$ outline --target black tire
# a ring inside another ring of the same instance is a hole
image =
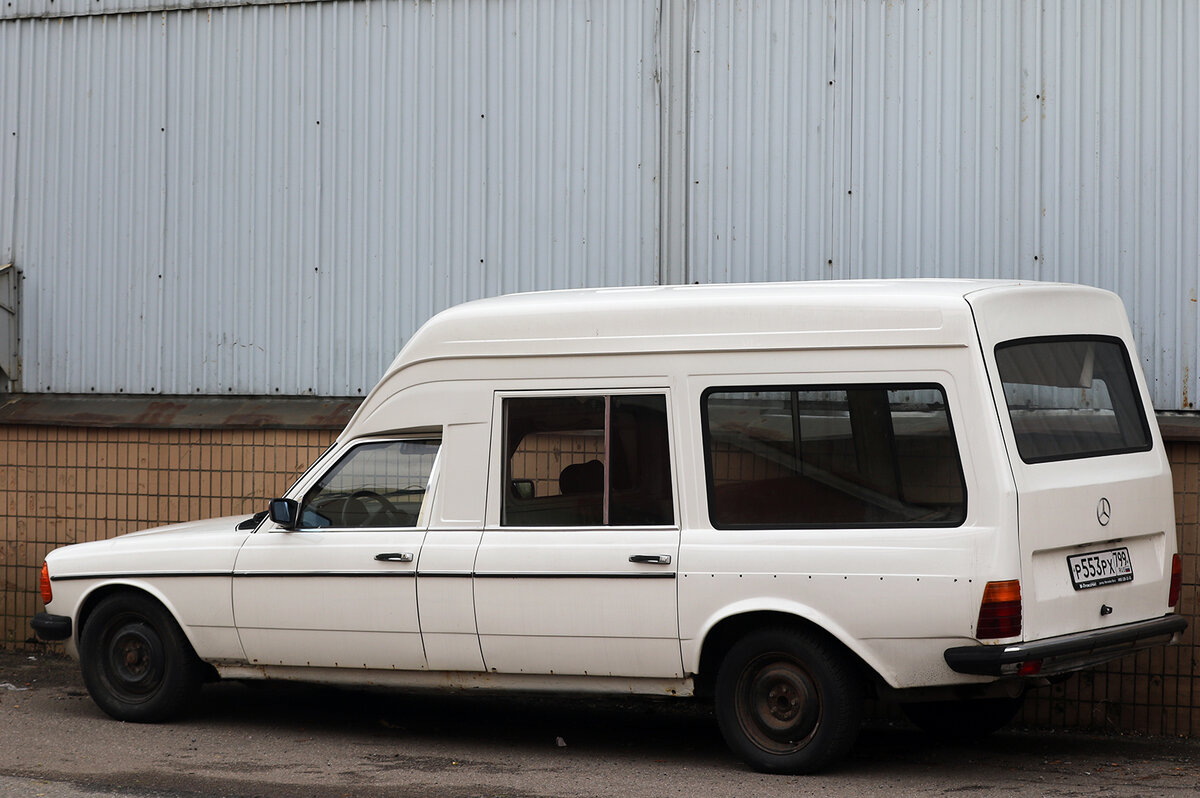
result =
[[[1024,695],[1013,697],[906,703],[901,705],[902,710],[912,723],[931,736],[947,741],[978,740],[990,735],[1009,723],[1021,709],[1024,701]]]
[[[792,629],[764,629],[750,633],[737,642],[724,657],[717,675],[715,706],[718,723],[728,747],[750,767],[760,772],[794,774],[812,773],[834,764],[848,752],[857,737],[863,710],[863,692],[858,670],[843,650],[832,641]]]
[[[203,674],[200,662],[174,619],[159,603],[148,597],[130,593],[118,593],[102,599],[88,618],[82,632],[80,643],[81,670],[86,687],[94,702],[109,715],[118,720],[147,723],[163,721],[180,713],[191,703],[199,689]]]

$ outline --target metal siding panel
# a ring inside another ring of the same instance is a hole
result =
[[[838,141],[828,134],[837,88],[834,79],[834,2],[795,3],[760,0],[698,0],[693,30],[689,257],[689,279],[702,282],[777,279],[816,279],[839,275],[829,267],[833,177],[830,163]]]
[[[1194,43],[1200,30],[1200,6],[1191,2],[1086,2],[1045,3],[1044,111],[1041,178],[1042,212],[1042,277],[1087,283],[1117,291],[1126,302],[1156,407],[1163,409],[1195,409],[1198,364],[1197,332],[1200,321],[1196,303],[1200,266],[1197,151],[1200,140],[1200,57]]]
[[[164,196],[161,69],[162,39],[161,17],[80,18],[26,24],[19,81],[23,89],[19,118],[20,157],[17,170],[16,259],[25,274],[24,364],[26,390],[67,391],[105,390],[112,372],[120,373],[122,384],[144,385],[147,393],[161,390],[156,363],[162,291],[158,275],[161,252],[161,203]],[[100,79],[106,74],[123,76],[120,81]]]
[[[374,0],[4,22],[5,41],[18,37],[18,74],[20,142],[15,243],[26,282],[27,389],[51,392],[359,395],[371,386],[408,335],[433,312],[467,299],[517,290],[656,282],[657,276],[658,99],[655,78],[657,3],[639,0],[597,4],[548,0],[454,0],[432,3]]]
[[[19,126],[20,86],[18,79],[21,55],[22,25],[18,23],[0,24],[0,265],[13,262],[14,255],[18,149],[19,144],[17,135]]]
[[[48,19],[68,17],[131,14],[177,10],[209,9],[274,4],[275,0],[9,0],[0,6],[0,20],[11,19]],[[324,2],[324,0],[291,0],[291,4],[306,2]]]
[[[424,3],[377,0],[0,22],[0,111],[14,141],[0,145],[0,246],[25,272],[25,389],[45,391],[354,394],[367,388],[414,326],[436,310],[470,297],[534,288],[653,282],[657,279],[659,142],[656,4],[489,0]],[[697,0],[691,34],[687,225],[688,279],[709,281],[884,276],[1010,276],[1078,281],[1116,289],[1127,302],[1158,408],[1194,408],[1200,364],[1197,283],[1200,272],[1200,49],[1200,6],[1187,0],[964,2]]]
[[[294,394],[313,392],[315,360],[309,349],[321,330],[304,302],[313,292],[318,256],[314,245],[321,207],[318,111],[320,99],[312,84],[309,54],[320,50],[308,32],[315,16],[308,6],[278,6],[217,12],[189,12],[170,16],[171,156],[167,165],[167,182],[175,189],[168,194],[165,227],[168,290],[174,310],[163,326],[167,356],[162,368],[174,375],[178,393],[225,393]]]
[[[1196,48],[1185,48],[1180,37],[1197,32],[1199,11],[1195,3],[1064,0],[1039,2],[887,3],[861,0],[847,5],[854,17],[852,179],[855,202],[848,201],[847,227],[834,234],[851,261],[850,276],[959,276],[1062,280],[1115,290],[1126,302],[1156,408],[1179,409],[1195,407],[1198,317],[1195,297],[1200,266],[1195,207],[1200,176],[1194,155],[1200,135],[1195,103],[1200,72]]]
[[[1200,279],[1199,48],[1187,46],[1200,32],[1200,4],[1184,1],[1085,0],[929,1],[844,0],[800,5],[779,0],[698,0],[693,35],[690,160],[689,279],[700,281],[893,277],[992,277],[1072,281],[1115,289],[1126,301],[1157,408],[1194,409],[1200,365],[1196,282]]]
[[[853,159],[837,234],[849,276],[1035,276],[1034,247],[1037,226],[1035,169],[1038,116],[1035,112],[1038,8],[1035,2],[889,3],[861,0],[847,5],[853,36],[849,53]]]

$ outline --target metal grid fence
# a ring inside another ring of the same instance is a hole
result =
[[[267,499],[280,494],[331,443],[336,430],[166,430],[0,425],[0,539],[0,645],[13,648],[33,645],[28,619],[41,609],[38,583],[41,563],[48,551],[61,545],[108,538],[157,525],[264,510]]]
[[[0,646],[9,649],[45,648],[32,640],[27,620],[40,609],[37,578],[43,556],[55,546],[110,537],[154,525],[260,510],[266,499],[278,494],[323,451],[337,434],[334,430],[162,430],[0,425]],[[1143,652],[1076,676],[1059,685],[1034,693],[1020,721],[1032,726],[1100,731],[1126,731],[1185,736],[1200,735],[1200,648],[1197,631],[1200,590],[1200,442],[1168,444],[1174,479],[1177,524],[1183,567],[1183,590],[1179,610],[1192,623],[1179,645]]]

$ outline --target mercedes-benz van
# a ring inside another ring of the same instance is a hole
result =
[[[856,281],[583,290],[515,295],[467,303],[435,316],[406,344],[329,451],[261,516],[190,523],[56,550],[48,556],[42,582],[46,610],[32,622],[44,639],[62,639],[80,657],[88,690],[105,712],[124,720],[155,721],[180,711],[206,676],[398,685],[712,696],[722,732],[736,756],[761,771],[810,772],[833,762],[852,746],[866,696],[900,701],[918,725],[955,734],[985,733],[1012,718],[1026,689],[1177,636],[1186,622],[1172,611],[1180,591],[1170,472],[1122,304],[1112,293],[1074,285],[970,281]]]

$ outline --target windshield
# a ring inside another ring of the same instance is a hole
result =
[[[1021,339],[996,346],[996,360],[1019,454],[1024,462],[1035,463],[1149,450],[1151,446],[1150,431],[1126,350],[1120,339],[1092,336]]]

